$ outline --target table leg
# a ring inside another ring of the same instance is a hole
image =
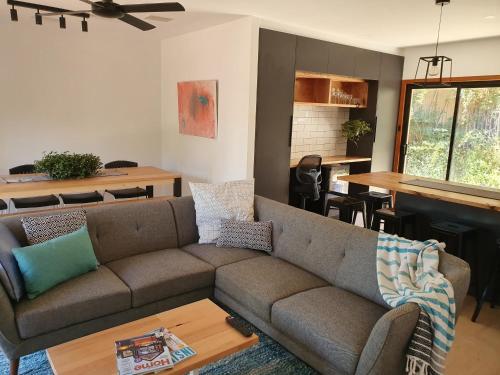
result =
[[[154,196],[154,186],[150,185],[148,185],[147,187],[146,185],[147,198],[153,198]]]
[[[173,193],[175,197],[181,197],[182,195],[182,178],[179,177],[174,179]]]

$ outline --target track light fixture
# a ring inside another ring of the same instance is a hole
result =
[[[62,14],[59,18],[59,24],[61,29],[66,29],[66,20]]]
[[[88,24],[85,17],[84,17],[81,24],[82,24],[82,32],[88,32]]]
[[[37,25],[42,25],[43,23],[42,19],[42,15],[40,13],[38,9],[37,12],[35,15],[35,21]]]
[[[10,8],[11,21],[17,22],[18,20],[18,16],[17,11],[14,7],[13,5],[11,9]]]

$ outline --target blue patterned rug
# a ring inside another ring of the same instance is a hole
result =
[[[250,324],[246,323],[259,337],[259,343],[248,349],[235,354],[201,369],[200,374],[205,375],[233,375],[237,374],[258,375],[316,375],[318,373],[306,364],[289,352],[275,341]],[[41,351],[28,356],[22,357],[19,372],[20,375],[53,375],[51,368],[46,356],[45,351]],[[4,375],[8,374],[8,361],[0,351],[0,374]],[[238,315],[225,308],[233,317]]]

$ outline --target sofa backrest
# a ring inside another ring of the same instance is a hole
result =
[[[273,255],[292,263],[320,277],[334,285],[364,297],[383,306],[387,307],[378,289],[376,273],[376,253],[377,233],[372,231],[276,202],[256,195],[255,204],[256,218],[261,221],[268,220],[273,221]]]
[[[174,213],[175,220],[177,228],[179,247],[198,242],[199,238],[198,229],[196,223],[196,214],[194,202],[192,196],[186,196],[170,200]]]
[[[159,250],[178,247],[176,225],[172,208],[168,201],[155,199],[116,204],[106,204],[86,208],[88,228],[96,256],[102,264],[137,254]],[[0,219],[13,233],[23,246],[27,245],[27,239],[20,220],[25,214]],[[63,212],[59,210],[30,213],[29,216],[40,216]]]

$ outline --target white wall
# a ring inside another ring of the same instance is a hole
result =
[[[500,37],[493,38],[488,38],[457,42],[440,44],[438,54],[453,58],[453,77],[489,75],[500,75]],[[422,56],[432,56],[434,53],[434,45],[413,47],[402,49],[402,53],[405,57],[405,62],[403,75],[403,79],[413,79],[415,75],[418,59]],[[425,73],[422,68],[419,78]]]
[[[44,151],[92,152],[100,156],[104,162],[121,158],[139,161],[140,165],[161,165],[161,122],[160,41],[147,39],[140,34],[124,30],[120,33],[109,34],[99,31],[84,33],[78,30],[79,25],[68,20],[68,30],[58,30],[58,23],[46,22],[43,27],[35,26],[33,22],[5,23],[0,34],[0,49],[2,53],[0,65],[0,174],[5,174],[10,166],[31,162],[41,157]]]
[[[182,172],[184,180],[183,187],[184,193],[188,192],[188,181],[218,182],[253,177],[257,59],[257,36],[256,27],[252,18],[243,18],[236,21],[167,39],[162,42],[162,164],[164,168]],[[211,139],[179,134],[178,121],[177,81],[218,80],[218,134],[216,139]]]

